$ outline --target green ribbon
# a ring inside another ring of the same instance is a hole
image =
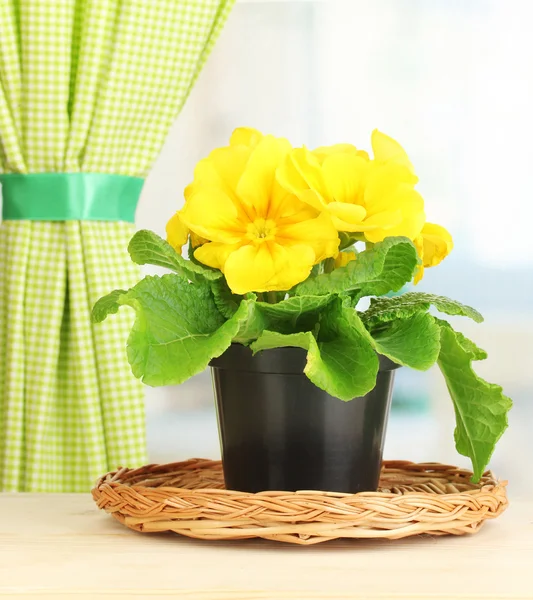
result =
[[[2,216],[3,220],[65,221],[70,220],[117,221],[134,222],[136,208],[144,181],[143,178],[101,173],[42,173],[40,174],[0,174],[3,201]]]

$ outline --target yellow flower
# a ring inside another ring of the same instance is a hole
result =
[[[176,251],[181,252],[183,245],[187,242],[189,235],[189,229],[182,223],[179,212],[178,210],[167,223],[166,227],[167,241]]]
[[[335,259],[335,268],[343,267],[347,265],[350,261],[356,260],[357,256],[356,252],[352,251],[341,251]]]
[[[190,230],[209,241],[195,250],[195,257],[201,262],[222,271],[232,292],[239,293],[287,290],[307,278],[313,265],[328,257],[336,255],[339,242],[336,230],[327,214],[322,214],[280,186],[275,176],[279,164],[292,149],[286,139],[264,136],[254,130],[241,129],[234,132],[229,146],[215,150],[196,167],[193,183],[186,189],[186,203],[180,214],[180,219]]]
[[[182,247],[190,237],[191,244],[194,249],[206,242],[206,240],[197,235],[186,227],[181,220],[180,213],[182,211],[177,211],[166,224],[167,241],[176,251],[181,252]]]
[[[243,127],[235,129],[230,138],[230,145],[235,146],[242,145],[253,148],[264,138],[263,134],[257,130],[253,128]]]
[[[414,176],[414,168],[402,146],[397,141],[376,129],[372,133],[371,138],[371,142],[374,155],[374,160],[381,163],[390,163],[399,165],[405,167]],[[416,175],[412,183],[417,183]]]
[[[337,230],[363,234],[368,241],[375,243],[389,236],[401,235],[413,239],[419,234],[425,220],[423,199],[414,189],[417,180],[410,162],[403,148],[391,138],[375,130],[372,135],[372,144],[375,160],[370,160],[367,154],[348,144],[319,148],[312,152],[305,148],[294,149],[285,159],[278,170],[277,177],[282,186],[303,201],[320,211],[329,213]]]
[[[453,242],[451,234],[443,227],[432,223],[425,223],[420,235],[415,238],[414,243],[422,262],[415,275],[414,282],[416,285],[423,277],[424,273],[424,269],[438,265],[453,249]]]

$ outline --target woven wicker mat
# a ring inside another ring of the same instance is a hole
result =
[[[491,472],[486,473],[478,484],[470,483],[471,471],[436,463],[413,463],[405,461],[384,461],[378,492],[351,494],[315,491],[247,493],[225,490],[221,462],[202,459],[192,459],[184,462],[162,465],[149,465],[136,469],[123,468],[100,477],[92,491],[96,504],[129,528],[142,532],[172,531],[189,537],[212,540],[228,540],[258,537],[278,541],[307,545],[339,538],[383,538],[396,539],[424,533],[435,535],[475,533],[485,521],[499,516],[507,507],[506,482],[495,480]]]

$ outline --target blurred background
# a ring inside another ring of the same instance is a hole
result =
[[[368,150],[371,130],[376,127],[403,143],[420,177],[419,189],[425,198],[428,220],[445,225],[454,234],[455,250],[443,264],[428,271],[418,289],[443,294],[479,308],[487,320],[482,326],[460,320],[453,323],[489,352],[489,360],[477,364],[478,373],[502,386],[516,404],[510,414],[510,427],[495,452],[491,466],[500,477],[510,479],[512,496],[533,492],[533,479],[523,470],[533,455],[533,267],[533,199],[531,190],[533,119],[533,38],[530,34],[533,5],[530,0],[299,0],[238,1],[227,25],[147,181],[137,215],[137,226],[163,233],[166,220],[182,205],[182,190],[191,180],[195,163],[213,148],[226,143],[233,128],[244,125],[289,138],[293,144],[315,146],[346,141]],[[422,373],[401,369],[398,374],[384,458],[444,462],[469,466],[469,461],[456,453],[453,440],[454,417],[451,401],[437,370]],[[181,386],[146,390],[150,461],[167,462],[196,456],[217,458],[219,450],[210,373],[203,373]]]

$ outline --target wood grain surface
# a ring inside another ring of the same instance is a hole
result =
[[[174,534],[140,534],[126,529],[108,515],[97,510],[88,494],[41,495],[37,494],[0,494],[0,598],[98,599],[173,598],[192,600],[250,600],[381,599],[533,599],[533,501],[511,498],[511,507],[499,519],[487,523],[477,535],[433,538],[428,536],[398,540],[361,540],[329,542],[317,546],[301,547],[260,540],[233,542],[208,542],[181,538]]]

